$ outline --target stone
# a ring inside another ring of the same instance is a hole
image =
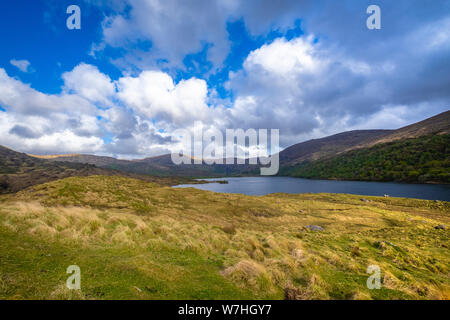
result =
[[[325,230],[320,226],[314,225],[307,225],[306,228],[311,230],[314,231],[321,231]]]

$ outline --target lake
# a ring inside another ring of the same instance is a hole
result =
[[[238,193],[250,195],[263,195],[273,193],[344,193],[362,195],[383,196],[387,194],[392,197],[401,197],[434,200],[450,201],[450,185],[420,184],[408,184],[385,182],[338,181],[330,180],[315,180],[287,177],[238,177],[236,178],[226,178],[202,179],[200,180],[214,181],[227,180],[228,184],[213,183],[175,186],[179,188],[193,187],[198,189],[224,193]]]

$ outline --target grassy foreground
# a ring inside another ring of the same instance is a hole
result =
[[[91,176],[68,178],[36,186],[12,195],[5,195],[0,197],[0,299],[284,299],[450,299],[449,203],[420,200],[329,194],[319,194],[250,196],[214,193],[192,189],[175,189],[124,177]],[[71,291],[66,288],[66,267],[76,264],[81,267],[81,291]],[[382,289],[370,291],[366,285],[368,265],[377,265],[381,268]],[[324,231],[310,231],[306,225],[320,225]],[[438,225],[446,225],[448,229],[434,229]]]

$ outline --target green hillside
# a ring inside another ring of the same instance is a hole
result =
[[[432,135],[380,144],[367,148],[353,150],[333,157],[311,162],[306,162],[293,166],[281,168],[281,175],[310,178],[380,181],[418,182],[422,183],[429,182],[450,183],[450,134],[444,135]]]

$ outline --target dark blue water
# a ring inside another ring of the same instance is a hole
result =
[[[244,177],[240,178],[204,179],[214,181],[223,180],[227,180],[228,184],[213,183],[193,185],[181,185],[176,187],[190,187],[217,192],[228,193],[238,193],[250,195],[263,195],[271,193],[343,193],[365,195],[382,196],[386,194],[392,197],[401,197],[436,200],[450,201],[450,185],[412,184],[408,184],[377,182],[341,181],[319,180],[314,180],[286,177]]]

